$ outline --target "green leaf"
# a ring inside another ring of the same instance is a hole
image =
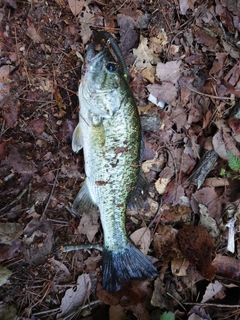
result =
[[[175,314],[171,312],[165,312],[161,315],[160,320],[175,320]]]
[[[236,156],[234,155],[230,152],[228,152],[229,162],[229,166],[232,170],[236,171],[240,171],[240,159]]]
[[[226,170],[223,168],[221,168],[220,175],[223,176],[226,174]]]

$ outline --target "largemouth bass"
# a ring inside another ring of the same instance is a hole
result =
[[[101,52],[95,53],[95,45],[90,43],[86,54],[82,77],[78,93],[80,105],[79,122],[73,134],[72,149],[76,152],[83,148],[84,154],[86,179],[75,200],[72,208],[75,213],[86,212],[94,205],[98,206],[104,235],[103,266],[103,288],[110,292],[118,291],[125,282],[131,279],[145,279],[157,276],[157,270],[152,264],[134,245],[128,238],[125,227],[125,215],[128,202],[132,192],[135,188],[140,174],[141,132],[140,117],[132,94],[122,70],[107,47],[102,48]]]

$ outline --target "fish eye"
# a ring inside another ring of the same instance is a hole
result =
[[[110,72],[115,72],[117,69],[117,64],[115,63],[110,62],[106,64],[106,69]]]

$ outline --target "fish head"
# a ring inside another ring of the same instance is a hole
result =
[[[86,102],[87,100],[88,109],[93,113],[105,118],[110,118],[120,108],[122,99],[122,89],[125,85],[125,80],[122,72],[118,64],[111,53],[106,47],[98,53],[95,53],[95,45],[91,42],[88,47],[83,68],[81,84],[82,82],[81,92],[79,91],[80,104],[81,102],[81,94]]]

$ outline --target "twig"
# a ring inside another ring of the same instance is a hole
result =
[[[186,311],[187,311],[185,307],[184,309],[184,306],[173,296],[169,293],[167,291],[167,295],[171,297],[173,299]]]
[[[189,90],[198,94],[204,96],[211,98],[222,100],[229,100],[234,101],[235,99],[236,98],[228,97],[222,97],[206,94],[191,88],[188,86],[186,86]]]
[[[183,304],[185,305],[196,305],[205,307],[210,306],[212,306],[222,308],[240,308],[240,305],[235,305],[221,304],[207,303],[203,303],[189,302],[187,303],[187,302]]]
[[[47,314],[52,312],[53,313],[61,311],[60,310],[60,308],[57,308],[53,309],[47,310],[40,312],[34,313],[31,315],[35,316]]]
[[[6,209],[10,207],[21,199],[26,192],[27,192],[28,188],[25,188],[17,197],[16,199],[12,201],[12,202],[1,209],[0,208],[0,212],[5,210]]]
[[[47,218],[47,221],[50,221],[56,223],[69,225],[71,224],[67,221],[53,219]]]

